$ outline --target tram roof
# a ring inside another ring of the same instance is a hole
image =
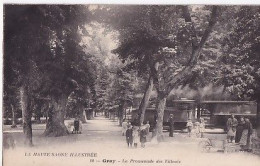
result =
[[[253,101],[215,101],[211,100],[213,101],[202,101],[199,103],[204,104],[218,104],[216,103],[223,104],[245,104],[256,103]]]
[[[187,99],[183,100],[173,100],[173,102],[180,103],[194,103],[196,101],[194,100],[190,100]]]

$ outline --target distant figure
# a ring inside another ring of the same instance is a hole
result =
[[[140,130],[141,130],[140,133],[140,137],[141,147],[144,148],[145,146],[146,140],[147,142],[146,135],[147,137],[147,132],[146,128],[142,126]]]
[[[245,121],[244,117],[240,117],[240,121],[238,123],[236,131],[235,139],[235,143],[239,143],[242,135],[245,123]]]
[[[244,127],[240,141],[240,143],[242,150],[249,151],[251,150],[251,136],[253,132],[252,124],[251,123],[248,118],[245,118],[245,122]]]
[[[126,136],[125,135],[127,128],[128,123],[127,123],[125,119],[123,119],[122,126],[122,136]]]
[[[148,136],[150,129],[150,125],[148,120],[145,125],[147,134]]]
[[[191,137],[192,127],[193,129],[193,124],[191,119],[188,119],[187,123],[186,127],[187,126],[188,133],[189,137]]]
[[[132,125],[131,124],[127,124],[129,125],[126,127],[128,127],[126,131],[126,139],[128,147],[132,147],[133,141],[133,132]]]
[[[138,116],[135,116],[132,122],[132,125],[135,126],[139,126],[139,120]]]
[[[77,118],[75,118],[74,123],[74,131],[76,134],[79,133],[79,119]]]
[[[205,123],[204,118],[200,118],[200,127],[199,125],[200,133],[200,137],[203,138],[204,137],[205,127]]]
[[[169,123],[169,128],[170,132],[169,130],[169,136],[172,137],[173,137],[174,127],[174,123],[173,114],[170,114]]]
[[[138,144],[140,141],[139,135],[140,137],[139,132],[139,127],[138,126],[134,126],[133,129],[133,139],[134,147],[137,148]]]
[[[231,114],[231,119],[230,117],[227,121],[226,127],[227,125],[227,141],[231,143],[233,142],[236,132],[236,128],[238,124],[238,122],[236,118],[235,119],[234,114]]]
[[[16,142],[13,137],[14,136],[12,136],[8,134],[4,134],[3,137],[3,148],[8,149],[12,148],[13,150],[15,148]]]

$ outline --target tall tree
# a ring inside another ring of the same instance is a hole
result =
[[[223,64],[222,69],[222,75],[221,79],[227,90],[234,95],[237,99],[256,100],[258,106],[257,108],[258,136],[260,136],[260,95],[260,85],[260,58],[259,53],[260,31],[260,25],[259,21],[260,17],[260,11],[259,7],[248,6],[244,6],[237,9],[231,17],[232,21],[230,26],[230,30],[225,39],[223,43],[223,47],[222,51],[223,55],[220,61]]]
[[[158,95],[157,108],[157,115],[156,136],[159,141],[162,136],[162,126],[164,110],[166,99],[172,89],[182,84],[185,80],[191,76],[199,57],[200,53],[208,38],[217,20],[217,6],[210,6],[200,7],[197,12],[194,7],[186,6],[127,6],[114,10],[108,10],[112,19],[111,23],[115,29],[119,31],[120,35],[119,39],[120,43],[118,47],[115,51],[123,60],[130,59],[136,60],[138,64],[140,64],[148,70],[153,80],[153,85],[156,90]],[[193,22],[194,16],[199,16],[200,20]],[[147,91],[149,89],[149,85],[152,81],[148,81]],[[208,13],[212,13],[208,20]]]
[[[45,98],[50,101],[51,107],[48,114],[49,118],[45,134],[51,136],[60,136],[68,133],[64,123],[65,108],[68,96],[77,87],[74,83],[75,77],[77,70],[77,64],[85,54],[82,47],[79,44],[81,39],[79,33],[86,21],[87,11],[84,6],[79,6],[63,5],[59,6],[55,5],[5,5],[5,30],[4,37],[5,43],[4,47],[5,61],[5,70],[4,77],[11,84],[15,81],[9,78],[9,73],[16,73],[17,86],[20,87],[21,103],[23,112],[24,130],[26,138],[25,144],[32,145],[32,135],[31,118],[34,98]]]

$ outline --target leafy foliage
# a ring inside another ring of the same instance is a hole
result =
[[[259,20],[260,12],[259,7],[243,6],[235,13],[234,18],[234,23],[231,30],[225,39],[224,43],[223,52],[222,62],[224,63],[223,67],[222,72],[224,79],[224,84],[230,92],[238,98],[243,99],[257,98],[259,96],[260,74],[260,69],[259,46],[260,36],[259,32],[260,28]]]

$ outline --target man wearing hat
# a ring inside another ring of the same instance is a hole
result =
[[[130,124],[127,125],[126,135],[126,139],[128,147],[132,147],[133,141],[133,132],[132,125]]]

